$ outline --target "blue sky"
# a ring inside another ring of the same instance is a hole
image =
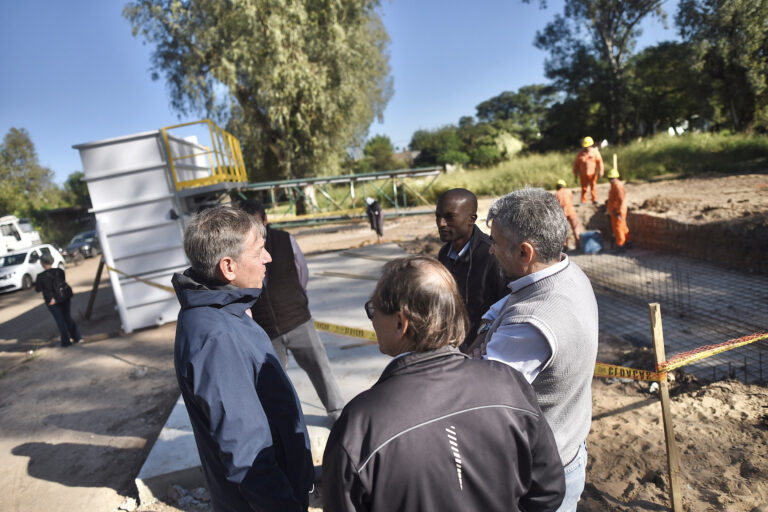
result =
[[[81,169],[79,154],[71,145],[156,129],[181,121],[169,106],[169,98],[164,82],[150,80],[150,47],[131,35],[130,25],[121,15],[124,2],[111,0],[28,0],[4,2],[0,25],[0,138],[12,127],[26,128],[35,144],[41,164],[53,169],[60,184],[72,172]],[[562,0],[549,0],[547,10],[539,9],[537,0],[528,5],[518,0],[479,0],[473,3],[460,0],[383,0],[384,21],[391,39],[390,53],[395,92],[385,112],[383,125],[374,121],[369,134],[388,134],[396,147],[407,146],[414,131],[455,123],[464,115],[473,115],[477,104],[506,90],[515,90],[524,85],[545,82],[542,65],[547,55],[533,46],[534,34],[562,10]],[[665,5],[669,18],[667,31],[659,21],[647,21],[638,48],[677,37],[672,22],[677,2],[669,1]]]

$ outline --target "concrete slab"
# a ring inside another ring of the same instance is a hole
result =
[[[141,503],[147,503],[155,497],[163,496],[172,484],[177,484],[187,488],[199,487],[204,480],[199,457],[188,415],[182,398],[180,395],[167,421],[139,473],[135,481],[139,492],[139,499]]]
[[[397,244],[380,244],[351,250],[322,254],[306,258],[310,273],[308,292],[310,309],[315,320],[350,327],[373,329],[362,307],[372,294],[384,264],[388,261],[406,254]],[[177,484],[187,488],[206,486],[189,419],[183,401],[180,397],[136,479],[141,504],[165,496],[170,485]],[[374,384],[391,358],[380,353],[377,346],[363,340],[320,331],[320,337],[327,351],[331,366],[345,400],[348,401]],[[305,373],[291,357],[287,369],[301,402],[307,425],[314,463],[320,465],[332,423]]]

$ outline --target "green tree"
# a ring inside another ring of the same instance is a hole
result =
[[[697,54],[697,69],[704,71],[710,78],[712,88],[711,103],[715,111],[715,119],[719,124],[740,130],[755,127],[768,131],[768,0],[681,0],[676,18],[676,23],[683,38],[693,44]]]
[[[62,203],[61,191],[53,181],[53,172],[48,168],[40,165],[35,147],[27,130],[16,128],[11,128],[0,143],[0,196],[0,215],[15,214],[26,216],[34,209],[59,207]]]
[[[374,117],[380,118],[392,92],[388,55],[388,36],[378,13],[379,0],[300,0],[288,3],[275,0],[134,0],[125,6],[124,15],[132,23],[134,35],[141,34],[147,41],[156,45],[152,58],[153,78],[164,76],[170,90],[172,106],[180,113],[202,112],[222,123],[240,139],[252,178],[288,178],[337,172],[348,147],[361,144]]]
[[[424,130],[418,130],[413,134],[409,146],[411,150],[420,152],[413,163],[416,165],[431,165],[460,164],[466,163],[470,160],[464,149],[464,144],[456,127],[452,125],[447,125],[432,131]]]
[[[645,49],[631,59],[628,69],[632,109],[628,122],[632,124],[636,135],[650,135],[687,122],[689,126],[702,128],[705,122],[712,119],[712,110],[707,103],[711,90],[709,79],[692,64],[696,61],[695,51],[690,44],[673,42],[664,42]]]
[[[487,167],[499,162],[501,159],[501,152],[496,145],[480,145],[471,152],[469,156],[472,163],[483,167]]]
[[[551,53],[545,64],[546,77],[559,81],[560,88],[571,99],[577,98],[588,103],[596,100],[605,105],[605,115],[610,138],[615,141],[622,136],[623,118],[627,111],[627,102],[625,68],[640,32],[639,24],[648,14],[665,20],[665,14],[661,7],[663,0],[565,0],[564,11],[546,26],[544,30],[537,33],[535,46]],[[585,84],[594,85],[594,90],[588,95],[581,94]],[[564,88],[565,83],[578,84],[576,88]]]
[[[79,206],[88,208],[92,207],[87,185],[83,179],[85,174],[81,171],[75,171],[70,174],[64,184],[64,196],[68,203],[74,206]]]
[[[376,135],[367,141],[364,150],[365,159],[369,164],[361,170],[370,169],[366,172],[377,171],[384,171],[402,168],[404,163],[394,158],[394,147],[389,138],[385,135]]]
[[[497,121],[508,121],[512,124],[505,124],[507,130],[521,138],[527,144],[538,139],[541,127],[549,109],[558,96],[555,89],[552,85],[525,85],[516,92],[506,91],[476,106],[477,118],[481,121],[490,123]]]

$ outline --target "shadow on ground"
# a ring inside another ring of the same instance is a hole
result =
[[[28,474],[32,477],[72,487],[109,487],[121,494],[127,494],[132,488],[133,480],[130,474],[123,474],[116,479],[116,473],[109,469],[113,467],[132,466],[145,454],[143,448],[120,448],[72,443],[51,444],[44,442],[29,442],[13,447],[12,455],[29,457],[28,466]]]

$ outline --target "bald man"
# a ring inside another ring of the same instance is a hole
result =
[[[448,269],[455,279],[469,316],[470,328],[460,349],[466,352],[476,336],[482,320],[482,315],[496,302],[507,294],[506,283],[499,269],[497,261],[489,252],[491,244],[490,238],[475,225],[477,218],[477,198],[471,191],[461,188],[456,188],[447,191],[441,195],[437,202],[435,214],[440,240],[445,243],[438,255],[438,260]]]

